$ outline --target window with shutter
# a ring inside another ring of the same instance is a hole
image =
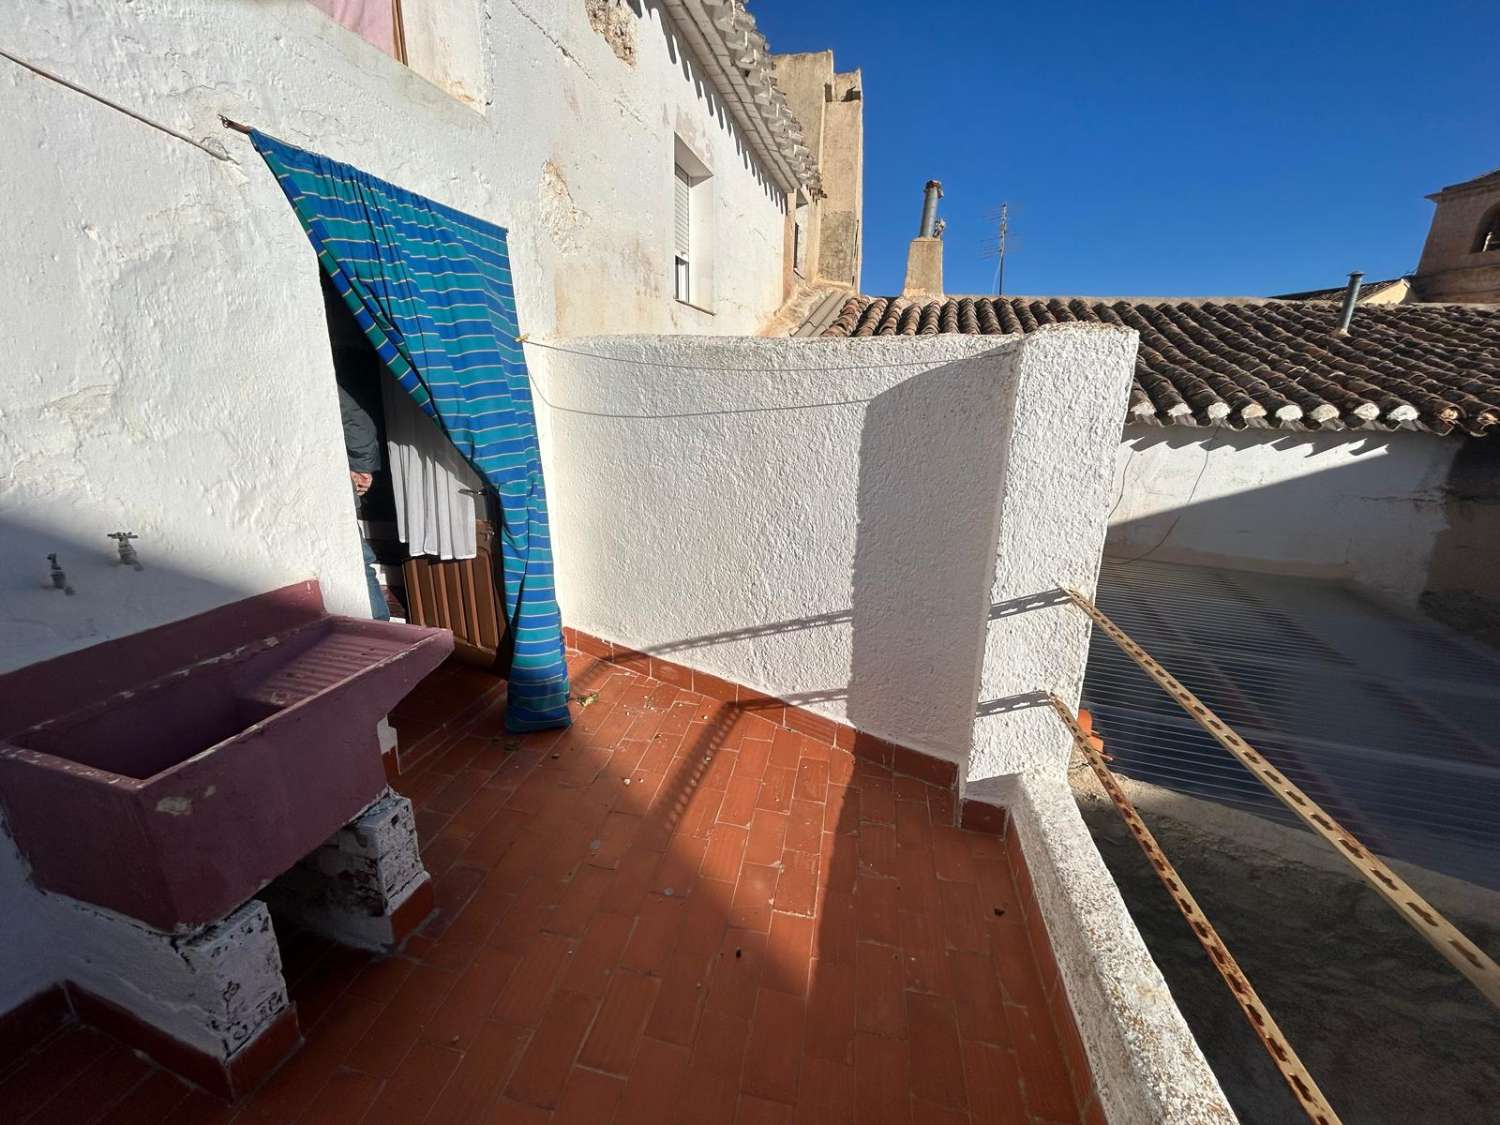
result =
[[[686,171],[679,165],[674,168],[674,227],[676,288],[675,297],[684,302],[690,300],[690,209],[691,181]]]

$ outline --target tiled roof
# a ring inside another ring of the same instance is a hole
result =
[[[1342,302],[1348,286],[1341,286],[1333,288],[1273,295],[1273,300],[1328,300]],[[1362,283],[1359,288],[1358,299],[1362,301],[1406,280],[1404,276]]]
[[[1500,423],[1500,308],[1456,305],[1360,306],[1348,337],[1335,336],[1338,309],[1321,302],[1242,299],[958,298],[927,302],[860,296],[849,298],[839,315],[821,332],[826,338],[949,333],[995,335],[1028,332],[1045,325],[1080,322],[1126,326],[1141,333],[1129,410],[1132,421],[1297,429],[1414,429],[1481,436]]]

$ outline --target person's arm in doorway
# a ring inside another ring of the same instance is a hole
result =
[[[381,451],[377,426],[369,413],[347,389],[339,385],[341,415],[351,479],[357,494],[363,496],[370,487],[373,479],[372,474],[381,467]]]

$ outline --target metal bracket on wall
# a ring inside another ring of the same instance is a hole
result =
[[[1265,1005],[1140,816],[1106,764],[1101,740],[1089,733],[1056,695],[1047,697],[1053,709],[1072,734],[1074,743],[1088,762],[1174,902],[1217,969],[1309,1119],[1319,1125],[1340,1125],[1340,1119],[1270,1014]]]
[[[1081,593],[1067,589],[1068,597],[1199,725],[1243,765],[1295,815],[1320,836],[1426,940],[1495,1006],[1500,1009],[1500,966],[1301,789],[1281,773]]]

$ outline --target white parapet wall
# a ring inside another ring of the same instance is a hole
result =
[[[1136,347],[1135,335],[1123,329],[1100,335],[1048,331],[1022,353],[1016,374],[1018,402],[1004,435],[1007,463],[999,503],[999,522],[993,581],[986,603],[986,625],[972,743],[964,775],[965,786],[1035,771],[1062,780],[1071,739],[1044,702],[1048,692],[1076,708],[1087,660],[1089,621],[1059,593],[1072,588],[1092,597],[1097,581],[1110,500],[1110,477],[1122,403],[1127,395]]]
[[[1167,987],[1095,846],[1068,785],[1040,770],[1030,770],[1008,785],[1009,831],[1017,835],[1065,992],[1086,1051],[1100,1105],[1111,1125],[1226,1125],[1238,1120]]]
[[[1006,421],[1015,404],[1017,363],[1031,342],[950,337],[871,341],[604,337],[565,341],[567,351],[533,348],[561,605],[567,624],[785,699],[867,732],[958,762],[966,755],[994,545]]]
[[[976,701],[1052,689],[1075,702],[1086,654],[1087,622],[1067,609],[989,621],[997,601],[1049,592],[1062,580],[1092,590],[1098,567],[1111,462],[1135,344],[1130,332],[1098,327],[1058,327],[1025,338],[981,339],[947,336],[861,340],[711,340],[625,337],[572,340],[529,351],[537,378],[561,605],[567,624],[783,698],[872,734],[969,766]],[[1054,724],[1038,728],[1026,716],[996,718],[973,748],[977,776],[1013,773],[1042,756],[1059,767],[1067,750]]]

